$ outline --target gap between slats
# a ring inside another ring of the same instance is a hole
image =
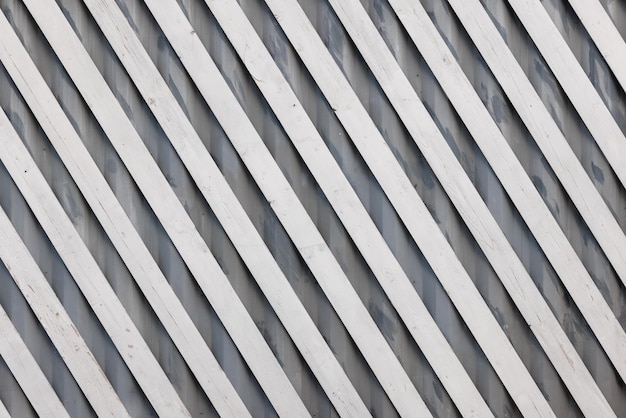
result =
[[[12,323],[4,309],[0,305],[0,355],[7,365],[37,414],[44,416],[53,416],[62,418],[69,417],[64,407],[26,345]],[[13,240],[14,237],[7,236],[7,232],[13,228],[4,211],[0,207],[0,256],[8,270],[11,264],[5,256],[7,244],[13,248],[21,243]],[[0,402],[0,417],[10,417],[5,405]]]
[[[585,412],[599,411],[610,416],[613,412],[590,374],[527,272],[451,150],[404,74],[361,5],[356,1],[339,1],[329,0],[401,119],[434,171],[481,248],[527,321],[536,332],[538,339],[574,397]],[[580,283],[580,275],[578,281],[567,281],[570,290],[589,321],[602,321],[600,329],[602,335],[613,334],[613,343],[619,352],[615,339],[621,328],[589,276],[587,283]],[[572,271],[568,268],[562,274],[569,280]],[[442,63],[447,70],[452,61],[444,59]],[[591,293],[595,290],[599,296],[595,299]],[[435,137],[438,144],[432,142]]]
[[[279,415],[310,416],[307,410],[223,272],[156,164],[145,147],[141,139],[61,12],[52,2],[26,1],[26,5],[46,36],[79,90],[158,218],[235,343]]]
[[[620,34],[615,25],[601,4],[598,0],[567,0],[598,48],[604,58],[624,91],[626,91],[626,43]]]
[[[548,326],[539,332],[540,340],[553,361],[558,363],[561,372],[573,373],[574,377],[565,379],[572,385],[579,384],[579,370],[582,370],[584,382],[590,391],[600,395],[600,404],[603,398],[581,361],[523,267],[512,250],[465,174],[422,106],[418,107],[419,99],[393,59],[376,30],[369,22],[370,31],[366,33],[347,28],[394,105],[441,181],[474,234],[507,287],[531,324],[542,325],[548,320]],[[305,40],[296,45],[296,49],[301,55],[310,71],[315,72],[319,66],[314,63],[319,60],[320,52],[309,55],[309,60],[303,57],[306,53]],[[350,13],[345,12],[341,18],[344,22],[352,20],[354,25],[369,21],[368,16],[355,16],[355,10],[351,9]],[[443,146],[435,148],[421,142],[422,138],[435,136]],[[561,347],[567,347],[568,356],[578,362],[575,370],[561,351]],[[353,105],[334,103],[333,107],[337,109],[338,113],[348,109],[353,110]],[[276,16],[293,16],[294,12],[286,12],[277,6],[273,10]],[[416,114],[422,114],[421,120],[429,122],[428,129],[417,125]],[[277,19],[283,27],[293,24],[293,19]],[[300,25],[294,25],[293,33],[301,33]],[[334,2],[335,7],[349,7],[345,2],[340,4]],[[519,292],[518,279],[522,279],[523,291]],[[515,276],[510,275],[510,264],[515,267]],[[327,97],[338,89],[328,88]],[[537,318],[536,308],[541,308],[541,318]],[[477,206],[480,210],[480,216],[472,213]],[[490,247],[496,237],[498,248]],[[465,186],[459,187],[455,184],[462,180]],[[551,346],[555,337],[560,343]],[[535,306],[530,308],[529,299]],[[341,76],[329,77],[336,80]],[[439,155],[444,149],[446,154]],[[453,168],[454,176],[449,172]],[[468,207],[470,201],[475,203]]]
[[[626,138],[608,110],[602,100],[539,0],[507,0],[517,15],[528,34],[533,41],[561,85],[621,182],[626,188]],[[622,281],[626,286],[626,272],[619,272]],[[623,252],[625,248],[619,248]],[[624,60],[623,56],[618,58]]]
[[[16,169],[17,162],[7,158],[5,164],[36,217],[79,287],[106,330],[131,371],[157,411],[170,416],[189,416],[188,412],[161,368],[109,284],[61,206],[32,160],[29,165]],[[0,17],[0,31],[9,35],[12,30],[4,15]],[[105,397],[100,400],[113,406],[116,402]],[[13,151],[2,153],[7,157],[13,155]],[[2,36],[0,42],[4,42],[9,36]],[[12,136],[13,128],[4,134]],[[20,164],[25,164],[25,160],[21,160]]]
[[[466,1],[450,0],[451,5],[488,65],[505,92],[572,200],[592,231],[623,282],[626,275],[626,238],[618,224],[591,181],[526,76],[485,11],[477,0]],[[561,279],[576,302],[623,381],[626,379],[626,365],[623,358],[626,351],[626,335],[589,276],[577,279],[566,272],[578,264],[578,270],[584,272],[584,268],[573,258],[575,265],[561,260],[552,261],[555,256],[561,256],[568,249],[546,239],[550,245],[557,247],[551,251],[545,250]],[[551,257],[552,252],[557,254]]]
[[[87,0],[87,4],[96,20],[118,53],[127,49],[133,50],[134,59],[130,60],[122,54],[121,59],[126,68],[187,167],[199,188],[254,276],[296,344],[306,359],[339,412],[347,416],[365,416],[369,413],[294,292],[224,178],[176,101],[122,14],[112,1],[98,3]],[[348,300],[341,301],[356,310],[361,303],[358,299]],[[267,181],[275,182],[271,175],[267,175]],[[307,218],[301,218],[300,224],[306,224]],[[223,95],[218,95],[221,100],[225,100]]]
[[[62,160],[131,273],[182,354],[190,368],[218,411],[225,415],[245,416],[248,412],[236,392],[221,369],[215,358],[157,265],[74,129],[48,87],[14,33],[5,33],[0,58]]]

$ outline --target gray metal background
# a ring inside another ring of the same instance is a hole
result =
[[[566,389],[368,69],[326,0],[299,1],[369,112],[555,412],[568,417],[581,414]],[[519,416],[517,409],[405,228],[267,8],[258,0],[240,0],[241,5],[292,86],[316,126],[490,408],[498,416]],[[355,247],[203,1],[178,0],[227,80],[431,411],[438,416],[460,415]],[[305,306],[372,413],[384,418],[398,415],[343,326],[158,27],[141,0],[118,0],[158,67]],[[610,362],[415,47],[385,0],[363,0],[368,12],[521,259],[617,415],[626,416],[626,390]],[[36,25],[19,0],[0,0],[1,6],[174,289],[249,409],[258,417],[276,414],[128,173]],[[332,406],[256,284],[99,29],[80,0],[57,0],[217,259],[311,413],[316,416],[337,416]],[[216,413],[137,286],[12,82],[0,64],[0,102],[65,209],[193,416],[212,416]],[[421,0],[622,325],[626,326],[626,292],[598,245],[445,0]],[[0,202],[133,417],[155,415],[150,405],[46,237],[4,167],[0,165]],[[626,192],[505,0],[481,0],[620,224],[626,231]],[[72,417],[90,416],[94,413],[5,268],[0,263],[0,300]],[[570,7],[562,0],[543,0],[546,7],[623,131],[626,127],[626,96]],[[36,414],[4,362],[0,358],[0,399],[14,416],[25,417]],[[622,36],[626,38],[626,1],[602,0]]]

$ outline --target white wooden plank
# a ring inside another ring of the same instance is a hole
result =
[[[420,199],[414,192],[411,186],[366,113],[359,117],[361,122],[344,118],[343,122],[362,153],[396,208],[403,207],[399,212],[401,216],[411,218],[408,222],[413,236],[449,294],[488,357],[523,410],[535,413],[542,409],[547,416],[550,410],[535,384],[504,335],[479,294]],[[314,37],[313,32],[303,34],[300,38],[296,32],[306,27],[304,18],[290,27],[282,26],[287,35],[296,45],[296,50],[301,51],[308,47],[305,43]],[[289,16],[292,21],[295,11],[270,3],[270,8],[276,16]],[[468,398],[459,393],[457,406],[461,409],[468,406]],[[339,94],[350,94],[344,86],[333,85],[327,91],[332,91],[339,88]],[[257,73],[254,78],[263,80],[264,85],[269,77],[265,74]],[[375,160],[368,159],[366,148],[375,149],[375,141],[379,144],[378,149],[368,155]],[[315,78],[315,69],[312,62],[304,60]],[[358,125],[366,122],[370,125],[365,129],[361,129],[354,133]],[[334,109],[338,102],[335,97],[328,96]],[[330,76],[326,81],[341,77],[335,69],[335,74]],[[310,53],[319,57],[323,54],[322,49]],[[398,184],[397,180],[404,176],[404,184]],[[254,54],[249,61],[258,61]],[[331,62],[328,55],[327,62]]]
[[[59,300],[4,212],[0,210],[0,257],[31,307],[36,316],[96,413],[103,416],[128,416],[128,413],[99,365]],[[23,169],[37,171],[26,149],[17,135],[12,129],[9,121],[4,113],[0,111],[0,129],[3,139],[0,149],[3,162],[13,177],[21,175],[16,170]],[[5,163],[9,159],[13,159],[16,163]],[[43,179],[39,172],[34,175]]]
[[[602,55],[611,69],[622,88],[626,91],[626,44],[613,22],[599,1],[595,0],[567,0],[581,21]]]
[[[598,145],[623,185],[626,186],[626,138],[613,118],[582,68],[539,0],[507,0],[556,77]],[[584,8],[586,13],[588,1]],[[618,58],[624,60],[623,55]]]
[[[565,138],[552,119],[545,117],[548,113],[519,66],[507,47],[504,51],[480,52],[484,55],[494,55],[506,60],[497,64],[494,60],[492,66],[501,65],[515,68],[515,74],[502,74],[499,78],[521,80],[524,96],[532,99],[525,102],[517,99],[514,103],[518,112],[540,146],[541,141],[546,144],[542,150],[555,171],[616,271],[623,284],[626,285],[626,236],[590,180],[582,177],[587,177],[583,170],[577,167],[575,154],[570,150]],[[605,128],[616,134],[619,130],[569,49],[562,51],[566,65],[572,65],[572,59],[579,71],[560,68],[560,72],[567,73],[572,72],[575,76],[584,78],[580,85],[585,92],[582,96],[578,94],[575,82],[569,82],[569,86],[576,91],[575,99],[582,101],[585,94],[589,95],[591,106],[601,108],[594,111],[604,114],[604,119],[600,117],[593,122],[593,116],[587,119],[598,129],[602,129],[600,125],[608,124]],[[599,142],[601,149],[623,184],[626,168],[625,162],[626,140],[623,135],[613,135],[601,139],[612,144],[614,148],[608,150]],[[485,12],[478,10],[474,19],[479,19],[489,26],[481,31],[482,37],[487,32],[498,35],[495,39],[475,40],[475,42],[486,44],[483,49],[506,45],[499,34],[492,29],[493,25],[490,19],[484,20]],[[620,44],[616,43],[611,45],[611,56],[618,55],[614,60],[626,67],[625,55],[620,55]],[[521,94],[517,88],[506,92],[512,98]],[[563,39],[559,37],[558,48],[567,48]],[[598,135],[603,135],[597,130],[593,130],[587,125],[598,142]],[[585,2],[585,9],[592,7],[595,2]],[[513,85],[512,81],[498,81],[503,85]],[[621,47],[626,50],[626,46],[620,36]],[[551,144],[552,139],[557,138],[558,144]],[[594,16],[593,10],[589,10],[589,15]],[[570,99],[575,100],[566,89]],[[535,112],[528,111],[530,105]],[[533,115],[540,111],[539,117]],[[549,63],[555,60],[551,56]],[[552,161],[548,158],[552,153]],[[595,32],[605,32],[599,29]],[[557,71],[553,70],[558,77]]]
[[[220,415],[242,417],[248,415],[247,410],[161,271],[149,252],[76,132],[13,31],[3,30],[0,42],[0,59],[51,142],[106,232],[169,334],[217,411]],[[21,148],[21,160],[30,158],[26,150]],[[8,22],[0,15],[0,27],[6,28]]]
[[[457,207],[529,323],[536,332],[543,347],[572,386],[587,386],[590,393],[598,393],[593,380],[557,322],[495,222],[425,110],[367,16],[351,8],[349,12],[342,11],[341,7],[349,7],[348,3],[332,3],[339,12],[340,18],[351,25],[359,25],[369,21],[370,30],[365,33],[348,29],[359,48],[407,126]],[[329,54],[320,46],[315,51],[309,50],[308,40],[312,36],[305,32],[302,21],[295,23],[293,18],[294,12],[286,9],[283,2],[267,1],[286,33],[293,33],[290,39],[321,88],[340,119],[352,120],[352,130],[344,123],[353,139],[363,137],[363,116],[355,115],[357,108],[360,114],[364,112],[355,95],[351,92],[337,67],[331,75],[318,63],[325,54],[330,62]],[[393,164],[391,157],[384,165],[380,163],[386,146],[379,147],[378,152],[366,154],[372,143],[362,145],[361,152],[371,169],[376,172],[374,167],[378,166],[382,177],[388,176]],[[408,191],[412,187],[406,183],[404,174],[385,180],[378,178],[392,201],[396,200],[388,193],[402,183]],[[426,138],[438,138],[439,146],[424,140]],[[291,17],[281,20],[282,15]],[[402,208],[395,206],[400,213]]]
[[[404,273],[321,139],[248,21],[234,2],[230,7],[221,2],[213,12],[236,49],[245,56],[244,60],[257,80],[264,80],[258,85],[281,120],[296,121],[285,124],[287,132],[331,201],[342,202],[333,206],[341,218],[355,220],[347,223],[349,230],[383,286],[393,300],[401,300],[401,313],[421,345],[427,346],[427,358],[435,358],[436,369],[443,378],[444,385],[458,387],[453,396],[462,394],[467,410],[487,416],[490,412],[427,311]],[[180,10],[169,9],[161,2],[152,12],[168,36],[174,48],[254,177],[260,180],[259,185],[307,262],[320,281],[326,276],[342,276],[341,271],[315,228],[294,195],[286,197],[284,190],[291,190],[289,185],[251,125],[243,126],[241,122],[248,119],[224,83],[211,59]],[[416,411],[400,400],[391,397],[397,408],[405,414]],[[329,297],[343,319],[347,306],[335,297]],[[372,364],[373,372],[381,378],[377,362]],[[298,108],[300,113],[296,116],[285,110]],[[261,181],[267,172],[275,173],[266,181]],[[344,195],[350,196],[350,200],[343,200]],[[312,246],[312,239],[320,244]],[[346,323],[349,330],[354,327]],[[222,19],[229,19],[225,25]],[[272,68],[272,72],[263,71]],[[322,288],[329,286],[322,283]]]
[[[37,414],[41,416],[70,417],[37,363],[1,305],[0,307],[0,355],[7,365]],[[10,417],[5,405],[1,403],[0,410],[0,417]],[[0,224],[8,220],[4,211],[0,207]],[[4,229],[4,225],[0,227],[0,240],[4,241]]]
[[[168,416],[189,416],[188,412],[111,287],[43,177],[32,160],[17,159],[19,152],[15,147],[15,141],[8,142],[8,138],[16,134],[6,116],[0,125],[3,150],[0,155],[4,164],[63,261],[131,371],[158,413]],[[114,406],[113,400],[100,394],[102,400],[93,398],[92,402],[107,402]],[[91,387],[86,387],[82,390],[89,391]]]
[[[407,411],[427,411],[409,379],[387,344],[317,230],[251,124],[206,51],[195,35],[184,15],[175,3],[147,2],[173,45],[182,57],[194,79],[207,81],[211,86],[202,90],[214,112],[252,174],[314,274],[326,294],[377,376],[398,408]],[[183,142],[190,149],[196,144],[196,151],[175,145],[201,190],[209,190],[207,163],[211,157],[196,137],[192,143],[188,137]],[[236,224],[234,232],[229,231],[228,213],[216,213],[244,260],[253,256],[250,235],[243,231],[237,237]],[[287,327],[295,341],[301,338],[302,329]],[[252,233],[253,227],[243,212],[240,226],[245,224]],[[209,202],[221,206],[214,196],[204,194]],[[353,415],[343,407],[339,412],[347,416]],[[190,45],[186,38],[191,35],[196,43]],[[171,137],[174,143],[179,139]]]
[[[208,202],[269,301],[341,416],[369,416],[368,410],[307,312],[228,184],[151,60],[123,15],[114,2],[85,0],[86,4],[116,52],[121,55],[121,60],[139,90],[146,100]],[[171,6],[182,15],[181,11],[176,4],[160,2],[159,6],[165,14],[171,13]],[[355,293],[350,306],[359,305],[362,313],[368,314]],[[240,108],[239,123],[249,122],[246,115]],[[393,354],[389,349],[389,361],[394,361]],[[134,52],[132,57],[124,54],[128,50]],[[372,320],[370,330],[376,330]],[[224,101],[223,96],[218,95],[220,101]],[[401,368],[399,362],[395,361],[396,365]],[[346,277],[343,281],[349,285]]]
[[[579,305],[583,314],[594,330],[598,330],[597,335],[602,345],[607,347],[607,352],[613,352],[612,361],[618,361],[626,350],[626,335],[561,229],[553,217],[478,96],[421,5],[403,0],[391,0],[392,6],[464,122],[543,250],[573,298]],[[554,149],[559,156],[569,155],[569,170],[565,170],[562,165],[557,165],[557,173],[564,176],[575,176],[572,180],[579,188],[583,185],[587,187],[585,195],[587,199],[581,211],[589,218],[604,214],[609,219],[599,219],[602,223],[616,222],[561,134],[552,137],[543,136],[536,138],[540,148],[545,149],[553,160]],[[626,248],[626,239],[619,231],[619,226],[614,225],[617,238],[622,238],[621,248]],[[597,405],[588,401],[587,411],[597,410]],[[592,207],[599,207],[594,216],[585,211]],[[589,401],[594,398],[587,395],[583,399]],[[604,407],[608,409],[608,404],[603,400]],[[554,129],[559,132],[555,124]]]
[[[118,153],[189,268],[279,415],[292,416],[309,416],[308,412],[237,295],[171,188],[103,78],[59,9],[53,2],[47,2],[26,0],[25,4],[42,30]]]
[[[374,372],[383,377],[384,387],[391,383],[390,393],[404,393],[412,410],[416,411],[420,397],[374,323],[317,230],[241,108],[206,51],[198,41],[198,47],[190,57],[196,57],[201,53],[207,62],[195,63],[194,77],[201,71],[201,79],[220,80],[219,87],[212,86],[210,97],[217,98],[211,102],[219,121],[229,120],[223,125],[239,151],[244,148],[243,159],[263,190],[271,189],[264,193],[294,238],[297,246],[308,249],[315,248],[314,255],[310,256],[310,250],[302,253],[320,282],[334,306],[339,307],[340,317],[348,319],[348,330],[357,329],[355,341],[365,350],[366,358],[375,363]],[[207,200],[215,210],[216,215],[271,302],[276,300],[277,312],[296,343],[312,332],[318,333],[313,324],[298,320],[293,314],[302,309],[294,293],[292,303],[284,297],[292,293],[289,285],[252,224],[223,179],[204,146],[145,52],[136,54],[142,59],[123,60],[131,76],[155,113]],[[365,407],[350,401],[353,396],[346,390],[352,387],[348,380],[342,387],[336,387],[338,376],[330,371],[328,360],[318,359],[313,370],[321,377],[320,382],[342,416],[362,416],[369,413]],[[176,47],[186,49],[188,44],[174,41],[193,33],[180,8],[173,2],[156,4],[148,2],[148,6],[157,11],[157,18]],[[129,28],[121,29],[123,25],[116,22],[103,30],[111,35],[121,31],[126,33],[126,38],[112,44],[119,52],[129,48],[142,51],[142,47]],[[92,10],[97,20],[102,11]],[[305,346],[304,354],[310,353],[312,349]],[[108,23],[101,16],[100,25]],[[118,20],[124,18],[118,10]],[[315,370],[325,363],[323,370]],[[220,177],[219,182],[209,180]],[[232,125],[237,125],[239,129],[233,130]],[[246,152],[253,146],[255,151]],[[282,294],[282,300],[275,298]]]
[[[626,239],[615,219],[584,170],[561,132],[487,14],[478,1],[449,0],[485,60],[561,182],[623,282],[626,277]],[[568,254],[569,250],[556,242],[550,243],[546,237],[546,251],[552,254],[551,261],[572,296],[623,380],[626,380],[626,365],[623,360],[623,354],[626,350],[624,331],[606,306],[602,297],[588,278],[577,276],[571,269],[580,269],[579,263]]]
[[[361,5],[356,1],[339,2],[330,0],[333,7],[373,72],[390,101],[437,176],[496,272],[531,326],[536,325],[544,327],[538,335],[541,344],[570,391],[581,407],[589,411],[603,410],[611,413],[609,406],[584,364],[569,341],[517,256],[449,147],[409,82]],[[600,328],[601,334],[621,331],[619,323],[610,319],[614,316],[602,298],[590,277],[586,274],[581,277],[590,279],[585,283],[570,279],[573,272],[570,266],[564,264],[563,279],[567,281],[573,297],[578,299],[579,308],[585,311],[585,317],[590,321],[602,321]],[[613,348],[619,348],[619,333],[612,337]],[[561,350],[565,342],[570,352],[565,356]],[[522,290],[517,298],[512,294],[518,291]],[[438,147],[431,139],[438,138]],[[441,61],[449,67],[452,62]],[[594,290],[600,299],[594,299]],[[560,332],[555,342],[555,332]],[[546,228],[539,222],[539,229]],[[546,242],[554,238],[548,237]]]
[[[219,21],[227,18],[232,20],[222,26],[235,48],[239,50],[246,65],[254,75],[254,80],[263,80],[258,84],[270,104],[323,189],[335,192],[326,194],[337,211],[343,219],[348,218],[344,223],[350,225],[350,219],[358,219],[363,214],[353,207],[362,207],[353,191],[346,182],[342,184],[339,180],[345,178],[328,152],[322,153],[321,149],[326,149],[297,100],[262,44],[255,36],[245,36],[246,31],[253,31],[239,18],[234,18],[239,12],[227,8],[223,2],[215,4],[212,11]],[[445,284],[452,288],[451,293],[458,296],[457,303],[469,307],[460,311],[468,312],[467,319],[471,324],[484,329],[481,340],[483,346],[491,346],[486,351],[492,358],[509,377],[508,382],[526,382],[526,386],[518,384],[520,396],[527,397],[529,385],[539,392],[503,333],[492,331],[499,327],[461,266],[431,218],[430,233],[419,235],[424,246],[432,246],[431,235],[438,235],[449,252],[439,260],[440,266],[446,266],[452,261],[456,261],[455,268],[449,269],[448,280]],[[465,277],[473,292],[456,284],[459,276]],[[403,288],[405,300],[411,301],[411,297],[406,295],[415,295],[415,291]],[[462,398],[467,406],[468,395],[467,391],[461,395],[457,396],[457,400]],[[207,64],[201,65],[197,59],[190,60],[192,66],[195,62],[199,68],[206,68]],[[474,297],[469,304],[465,303],[468,293]],[[422,203],[424,217],[430,217]],[[188,69],[193,76],[194,71],[187,65]],[[181,28],[181,33],[191,32]],[[401,316],[407,309],[400,309]],[[374,251],[386,255],[385,251]],[[356,229],[348,227],[349,232]],[[429,237],[427,243],[423,237]],[[478,304],[478,309],[471,305]],[[206,91],[215,91],[207,88]]]
[[[0,157],[27,202],[97,316],[141,386],[157,411],[162,411],[178,416],[187,416],[188,413],[165,375],[100,270],[34,162],[25,152],[25,148],[4,113],[0,117],[0,133],[3,140],[0,146]],[[86,383],[81,388],[96,410],[108,411],[107,415],[124,416],[121,404],[112,391],[108,394],[103,382],[93,379],[100,376],[89,366],[87,354],[76,361],[72,356],[65,359],[70,370],[78,376],[77,381]],[[58,343],[73,341],[63,351],[77,349],[85,351],[78,342],[70,339],[76,332],[74,326],[67,326],[68,330],[58,338]],[[51,303],[47,297],[36,301],[44,306]],[[11,245],[4,250],[10,253]],[[39,317],[40,321],[44,321],[45,317]],[[17,268],[14,263],[13,272]]]

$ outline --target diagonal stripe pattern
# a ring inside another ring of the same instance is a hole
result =
[[[597,0],[361,0],[0,0],[0,416],[270,416],[293,417],[442,416],[613,417],[626,415],[626,206],[625,171],[626,93],[624,89],[625,5]]]

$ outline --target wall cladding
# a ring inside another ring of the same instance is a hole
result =
[[[132,416],[215,416],[247,411],[254,416],[422,415],[569,416],[626,415],[626,289],[626,163],[626,96],[619,54],[607,59],[606,33],[621,36],[612,53],[626,50],[626,2],[590,0],[612,23],[597,30],[580,21],[575,0],[422,0],[420,4],[402,0],[177,0],[0,0],[5,23],[0,23],[0,140],[0,205],[11,222],[0,222],[0,304],[10,321],[0,320],[0,400],[10,416],[37,416],[65,410],[70,416],[113,415],[116,407]],[[62,344],[72,326],[92,360],[82,370],[103,371],[102,379],[81,375],[77,355]],[[28,285],[50,286],[68,318],[55,320],[55,303],[37,304],[37,296],[47,294]],[[21,339],[36,362],[17,361],[18,344]],[[536,32],[548,28],[561,35],[532,40]],[[536,17],[537,29],[522,17],[525,7]],[[583,102],[572,86],[588,94]]]

